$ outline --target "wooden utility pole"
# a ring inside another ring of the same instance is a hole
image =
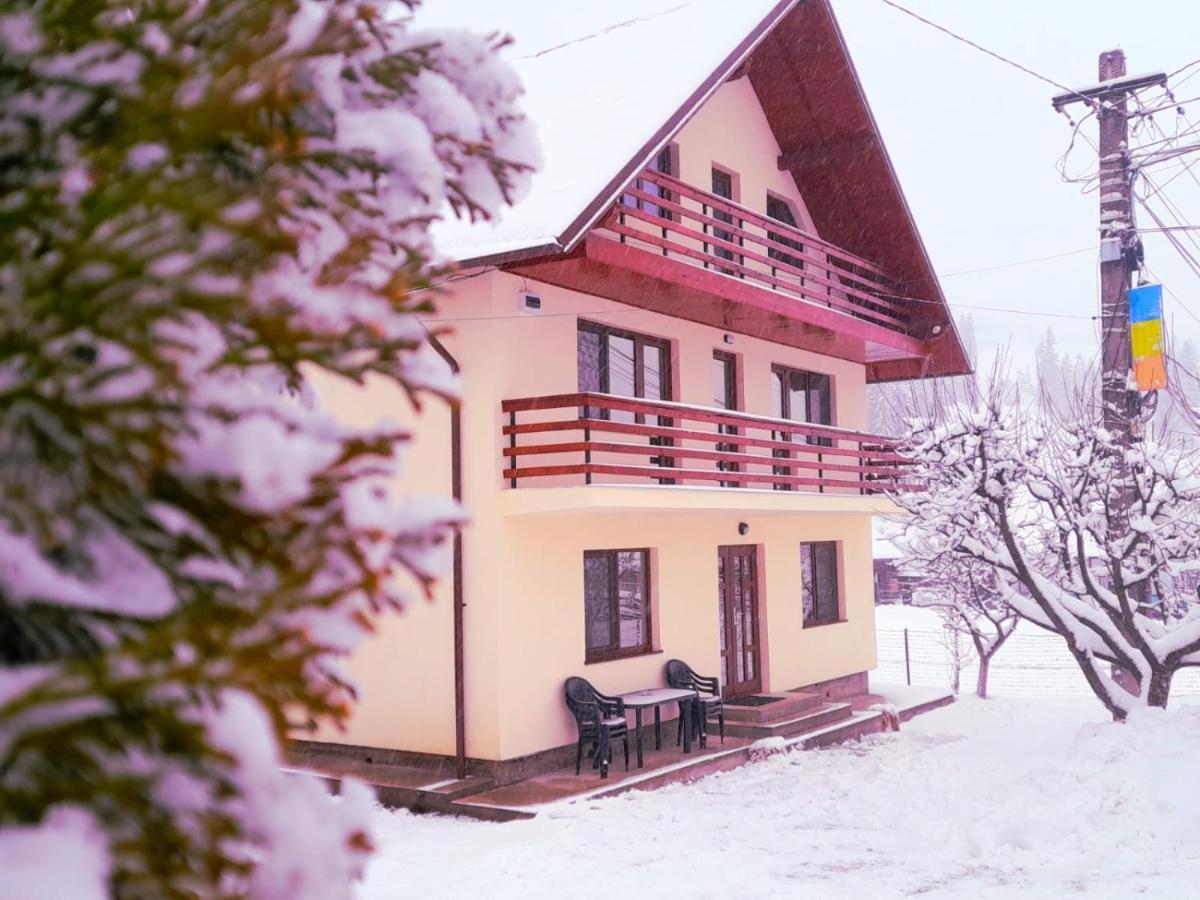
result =
[[[1132,220],[1132,181],[1128,163],[1127,91],[1123,91],[1100,104],[1097,114],[1099,129],[1100,236],[1102,242],[1110,242],[1100,264],[1102,339],[1102,409],[1104,427],[1115,436],[1122,449],[1128,446],[1140,415],[1139,395],[1128,386],[1132,364],[1127,292],[1131,282],[1133,258],[1137,239]],[[1102,83],[1123,77],[1126,70],[1123,50],[1110,50],[1099,56],[1099,78]]]
[[[1099,54],[1099,84],[1053,97],[1053,105],[1057,112],[1076,102],[1085,103],[1095,111],[1099,127],[1099,210],[1101,250],[1100,279],[1101,323],[1101,390],[1103,426],[1114,437],[1122,473],[1129,479],[1125,452],[1142,431],[1140,395],[1132,385],[1132,358],[1128,294],[1134,270],[1139,266],[1140,243],[1133,222],[1133,182],[1128,143],[1128,100],[1130,93],[1141,88],[1167,83],[1163,73],[1127,78],[1124,52],[1116,48]],[[1117,542],[1128,534],[1132,491],[1128,486],[1119,492],[1110,522],[1110,539]],[[1144,582],[1132,585],[1129,594],[1137,612],[1153,615],[1147,606],[1148,593]],[[1114,666],[1114,678],[1133,694],[1139,692],[1137,682]]]
[[[1135,433],[1140,430],[1140,398],[1130,386],[1132,359],[1129,326],[1128,291],[1137,262],[1138,240],[1133,223],[1132,173],[1129,165],[1128,130],[1128,98],[1131,91],[1167,82],[1164,73],[1125,79],[1126,65],[1123,50],[1116,49],[1102,53],[1099,58],[1099,85],[1055,96],[1052,102],[1057,112],[1074,103],[1085,103],[1095,110],[1099,125],[1099,176],[1101,263],[1102,385],[1103,423],[1122,448],[1127,447]]]

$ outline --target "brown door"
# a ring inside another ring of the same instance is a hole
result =
[[[762,682],[760,660],[759,590],[756,546],[752,545],[719,546],[718,575],[719,612],[721,636],[721,677],[725,696],[738,696],[761,690]]]

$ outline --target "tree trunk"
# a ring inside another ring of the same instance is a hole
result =
[[[981,699],[987,699],[987,686],[990,661],[990,654],[986,656],[980,654],[979,660],[976,695]]]
[[[1166,708],[1170,694],[1171,682],[1175,671],[1168,669],[1159,669],[1152,672],[1148,690],[1147,702],[1151,707]]]

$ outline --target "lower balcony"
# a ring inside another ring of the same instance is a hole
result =
[[[510,487],[586,488],[595,485],[647,488],[709,488],[703,508],[732,509],[751,507],[764,511],[792,512],[798,509],[884,512],[892,508],[886,493],[921,489],[908,475],[910,465],[892,439],[850,430],[679,403],[645,400],[594,393],[576,393],[504,401],[503,475]],[[670,491],[656,491],[654,499],[643,496],[642,503],[650,507],[666,502]],[[860,498],[874,498],[877,502],[863,505]]]

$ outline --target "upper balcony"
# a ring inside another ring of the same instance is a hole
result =
[[[576,487],[596,484],[633,487],[659,486],[727,488],[714,508],[832,509],[840,506],[847,511],[884,511],[890,507],[884,493],[921,489],[905,474],[910,462],[898,452],[895,440],[851,430],[673,402],[651,401],[592,392],[503,400],[503,475],[510,487]],[[632,505],[669,503],[667,494],[656,492],[657,496]],[[871,497],[877,502],[864,504],[861,499]],[[821,495],[825,502],[816,502],[812,495]]]
[[[629,186],[573,253],[512,264],[509,269],[533,278],[686,319],[857,362],[919,366],[930,354],[931,325],[920,300],[905,297],[904,286],[880,267],[813,234],[665,174],[647,169]]]

